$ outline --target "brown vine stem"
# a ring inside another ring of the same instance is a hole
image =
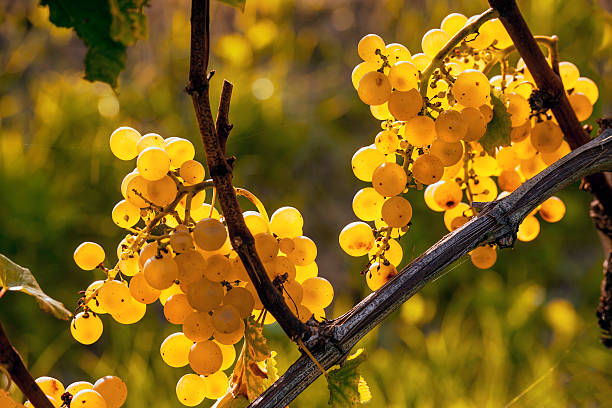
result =
[[[498,12],[500,20],[509,34],[535,81],[538,88],[549,92],[558,103],[551,109],[571,148],[574,149],[584,144],[590,140],[589,135],[585,132],[569,102],[560,77],[553,72],[519,10],[515,0],[489,0],[490,6]],[[612,217],[612,189],[602,173],[596,173],[585,178],[585,187],[598,199],[607,215]]]
[[[12,380],[20,389],[23,393],[36,408],[53,408],[52,404],[39,387],[23,362],[20,355],[10,342],[6,333],[0,322],[0,366],[9,373]]]
[[[228,80],[224,82],[216,124],[213,119],[209,97],[209,81],[213,73],[208,73],[210,0],[193,0],[191,13],[191,48],[189,78],[186,90],[192,99],[205,151],[209,173],[213,181],[229,233],[232,246],[239,256],[264,306],[274,317],[288,336],[294,340],[300,339],[304,340],[309,337],[310,331],[290,310],[284,301],[282,294],[273,286],[255,249],[254,238],[246,226],[232,181],[232,168],[233,158],[225,158],[225,147],[231,126],[228,118],[232,87]]]
[[[317,361],[326,369],[343,361],[357,342],[392,313],[426,284],[441,276],[445,268],[481,243],[497,243],[500,248],[511,247],[514,243],[518,226],[527,215],[552,194],[587,175],[595,172],[612,169],[612,130],[608,130],[596,139],[575,150],[526,182],[507,197],[487,204],[479,214],[463,226],[448,234],[407,266],[384,286],[367,297],[341,317],[321,325],[320,330],[321,336],[333,340],[325,342],[314,337],[305,343]],[[320,375],[320,371],[308,356],[302,356],[269,388],[251,404],[251,408],[268,408],[286,406]]]
[[[574,149],[588,142],[589,136],[578,120],[569,102],[560,77],[553,72],[537,44],[518,7],[515,0],[489,0],[490,6],[499,12],[500,20],[511,37],[526,65],[533,77],[539,89],[547,91],[558,103],[551,109],[571,148]],[[602,299],[610,292],[606,278],[610,266],[607,260],[612,252],[612,231],[605,227],[612,223],[612,185],[604,174],[600,172],[588,175],[582,180],[582,188],[590,192],[596,198],[591,204],[590,214],[600,234],[600,238],[604,252],[604,279],[602,283]],[[597,312],[600,326],[603,332],[602,341],[607,347],[612,348],[612,341],[608,338],[612,324],[612,313],[601,313],[601,304]],[[612,305],[607,305],[608,311]]]

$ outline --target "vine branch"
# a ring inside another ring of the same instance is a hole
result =
[[[342,316],[321,326],[320,335],[330,341],[317,341],[314,337],[306,343],[317,361],[326,369],[343,361],[357,342],[385,319],[425,285],[443,274],[444,269],[462,256],[482,243],[495,242],[502,248],[514,246],[518,227],[524,218],[540,204],[554,193],[588,174],[612,169],[612,130],[607,130],[600,136],[574,151],[527,181],[507,197],[487,204],[479,214],[460,228],[448,234],[411,263],[381,288],[371,294]],[[251,404],[251,408],[268,408],[286,406],[322,373],[308,356],[302,356],[269,388]]]
[[[0,323],[0,366],[7,371],[12,380],[34,406],[36,408],[53,408],[53,405],[40,388],[23,362],[20,355],[10,342],[1,322]]]
[[[209,97],[209,83],[212,73],[207,74],[209,54],[209,24],[210,0],[193,0],[191,20],[191,48],[189,80],[185,90],[191,96],[206,155],[207,164],[227,226],[232,246],[239,256],[264,306],[274,317],[288,336],[293,340],[309,338],[309,329],[290,311],[281,294],[272,284],[256,251],[253,237],[246,225],[237,198],[236,192],[232,184],[232,166],[233,158],[225,158],[225,144],[231,128],[228,117],[232,86],[228,81],[224,82],[216,125],[213,120]]]

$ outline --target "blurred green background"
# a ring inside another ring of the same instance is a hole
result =
[[[72,261],[73,248],[86,239],[103,244],[111,258],[123,234],[110,220],[110,210],[120,198],[119,181],[135,164],[113,159],[107,144],[111,131],[122,125],[192,140],[203,157],[191,101],[183,91],[188,70],[189,2],[185,0],[152,0],[148,10],[150,37],[128,50],[128,65],[116,94],[106,85],[81,80],[85,47],[70,31],[50,25],[47,10],[33,1],[0,0],[0,252],[32,270],[47,293],[75,309],[79,291],[102,275],[79,270]],[[486,9],[486,1],[400,0],[248,0],[244,14],[214,1],[212,7],[212,68],[216,70],[211,93],[215,107],[223,77],[235,83],[230,118],[234,126],[227,148],[236,157],[235,184],[247,187],[263,200],[270,212],[283,205],[298,206],[305,218],[304,232],[318,243],[320,275],[333,282],[337,298],[328,311],[328,319],[342,314],[369,292],[360,273],[365,259],[352,259],[341,251],[336,239],[341,228],[354,219],[350,205],[355,192],[366,185],[353,177],[349,159],[360,146],[371,143],[380,126],[357,97],[350,80],[351,69],[359,62],[355,45],[364,34],[376,32],[388,42],[400,42],[419,53],[421,35],[453,11],[471,15]],[[362,341],[370,356],[361,369],[373,392],[372,407],[586,407],[612,406],[612,353],[599,345],[595,314],[601,277],[602,250],[588,215],[589,195],[572,186],[560,194],[567,204],[567,215],[561,223],[545,225],[534,243],[518,243],[515,249],[503,251],[493,270],[479,271],[462,259]],[[31,298],[19,293],[7,293],[0,301],[0,319],[35,376],[52,375],[67,383],[78,380],[92,381],[110,373],[121,376],[129,385],[128,407],[180,407],[174,392],[176,380],[188,370],[170,368],[161,361],[158,350],[163,338],[177,329],[166,323],[158,303],[150,308],[145,319],[133,326],[120,326],[106,315],[103,338],[90,348],[72,340],[67,324],[41,312]],[[584,0],[536,0],[518,2],[535,34],[558,34],[562,60],[570,60],[601,87],[593,118],[612,114],[612,18],[601,3]],[[402,240],[405,255],[403,265],[435,242],[446,232],[440,215],[425,209],[421,193],[413,192],[414,226]],[[282,372],[299,354],[275,325],[266,328]],[[291,405],[297,407],[326,406],[326,384],[321,378]]]

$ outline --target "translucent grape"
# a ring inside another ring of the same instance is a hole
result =
[[[204,276],[209,280],[213,282],[220,282],[226,280],[227,274],[231,266],[228,258],[224,256],[219,254],[211,255],[207,260],[207,266],[204,272]]]
[[[135,158],[138,154],[137,143],[141,136],[138,131],[130,127],[119,127],[111,134],[109,143],[112,153],[118,158],[122,160],[130,160]]]
[[[407,47],[401,44],[397,43],[392,43],[385,46],[385,53],[387,56],[388,62],[391,66],[400,61],[411,61],[411,54]]]
[[[85,389],[78,392],[72,396],[70,403],[70,408],[107,408],[108,406],[103,396],[96,391],[91,389]]]
[[[145,208],[149,206],[149,204],[143,197],[148,199],[148,185],[150,182],[140,175],[137,175],[129,181],[126,186],[126,192],[125,196],[126,200],[135,206],[139,208]]]
[[[385,155],[376,149],[375,145],[371,145],[360,148],[353,156],[351,162],[354,175],[360,180],[368,182],[372,181],[372,176],[375,169],[383,163],[385,162]]]
[[[473,169],[476,174],[480,176],[486,177],[494,175],[499,172],[499,168],[496,159],[492,157],[487,154],[476,156],[473,160]]]
[[[186,318],[190,313],[194,312],[194,310],[189,303],[186,294],[174,294],[168,298],[165,304],[163,309],[165,318],[172,324],[183,324]]]
[[[222,352],[223,358],[223,362],[220,370],[225,370],[229,368],[234,362],[236,358],[236,351],[234,345],[226,345],[219,343],[215,340],[213,340],[220,348]]]
[[[392,87],[397,90],[405,92],[418,87],[419,73],[417,67],[411,62],[407,60],[407,61],[398,62],[391,66],[388,77]]]
[[[250,230],[251,234],[255,235],[259,233],[270,232],[270,224],[259,212],[255,211],[246,211],[242,213],[248,229]],[[282,223],[283,222],[283,217],[280,217],[279,221]],[[301,229],[300,232],[301,235]]]
[[[260,258],[263,262],[267,262],[271,261],[278,255],[279,247],[279,243],[277,239],[270,233],[260,233],[254,236],[256,250]]]
[[[483,245],[485,246],[480,246],[473,250],[469,253],[471,260],[474,266],[480,269],[488,269],[492,267],[495,263],[497,259],[497,253],[494,247],[487,245]]]
[[[455,34],[462,28],[463,28],[467,21],[467,17],[462,14],[458,13],[451,13],[444,18],[441,23],[441,29],[447,33],[450,38]]]
[[[170,166],[170,158],[165,150],[157,147],[149,147],[142,151],[138,156],[137,163],[137,167],[140,175],[147,180],[152,181],[158,180],[166,176]]]
[[[513,41],[505,29],[505,28],[499,19],[490,20],[489,31],[495,40],[496,42],[494,43],[495,47],[499,49],[503,49],[513,45]]]
[[[451,91],[456,100],[464,106],[478,108],[488,102],[490,94],[490,85],[486,76],[480,71],[472,69],[467,69],[458,75],[452,87]]]
[[[158,147],[163,149],[165,147],[165,143],[163,137],[158,134],[154,133],[147,133],[140,138],[137,143],[137,150],[139,154],[141,152],[148,147]]]
[[[224,294],[222,286],[218,283],[214,283],[205,278],[202,278],[188,287],[186,295],[187,295],[190,305],[197,310],[207,312],[212,310],[221,304]]]
[[[220,332],[226,334],[232,333],[239,329],[240,325],[240,313],[236,307],[232,305],[223,305],[213,311],[212,320],[213,327],[215,332]]]
[[[537,153],[537,151],[531,142],[531,136],[519,142],[512,142],[512,148],[517,157],[521,160],[525,160],[534,157]]]
[[[195,149],[193,145],[189,140],[181,138],[176,138],[176,139],[166,144],[165,149],[170,159],[170,166],[175,169],[180,168],[184,162],[194,159],[195,153]]]
[[[157,206],[164,207],[173,202],[178,192],[176,184],[171,177],[165,175],[158,180],[152,181],[147,184],[147,192],[146,197]]]
[[[574,92],[581,93],[585,95],[593,106],[598,99],[599,95],[599,91],[597,86],[594,81],[586,77],[579,77],[574,87]]]
[[[373,117],[379,120],[392,120],[394,119],[390,112],[388,108],[388,103],[386,102],[380,105],[370,105],[370,112],[372,113]]]
[[[538,151],[549,153],[555,151],[560,147],[563,140],[563,133],[557,124],[549,120],[538,123],[535,124],[531,131],[531,142]]]
[[[170,245],[175,253],[183,253],[193,249],[193,241],[190,233],[183,231],[175,231],[170,235]]]
[[[235,344],[241,340],[244,335],[245,326],[244,325],[244,321],[240,319],[240,328],[234,332],[228,334],[220,332],[214,331],[213,335],[215,339],[220,344],[226,345],[230,345]]]
[[[302,283],[303,294],[302,303],[303,305],[312,310],[327,307],[333,299],[334,292],[331,284],[326,279],[319,277],[314,277],[306,280]]]
[[[318,267],[315,261],[310,264],[305,266],[296,266],[296,275],[295,280],[300,283],[309,278],[318,276]]]
[[[424,71],[429,64],[430,64],[431,60],[428,56],[423,53],[412,54],[412,63],[416,66],[419,71]]]
[[[564,88],[567,90],[574,88],[580,76],[579,71],[575,64],[567,61],[563,61],[558,64],[559,74],[563,83]]]
[[[159,298],[161,291],[157,289],[152,288],[148,283],[143,272],[138,273],[131,278],[129,285],[129,290],[132,297],[139,302],[146,304],[150,304],[154,302]]]
[[[193,231],[193,235],[196,245],[200,248],[207,251],[214,251],[220,249],[226,240],[227,238],[227,231],[223,223],[216,219],[211,218],[207,218],[198,222],[195,226]]]
[[[468,204],[462,202],[453,208],[445,211],[444,216],[444,223],[446,227],[450,232],[454,230],[465,223],[470,216],[473,215]]]
[[[472,142],[477,141],[485,134],[487,127],[487,122],[484,116],[481,111],[477,108],[473,107],[466,107],[461,111],[461,115],[463,119],[467,125],[467,131],[463,139],[468,142]]]
[[[183,334],[189,339],[195,342],[206,340],[210,338],[213,334],[213,322],[212,318],[208,312],[197,311],[193,311],[184,318],[183,327]]]
[[[381,131],[376,135],[375,140],[375,146],[381,153],[386,154],[395,153],[395,152],[399,146],[399,140],[397,134],[393,131]]]
[[[194,344],[189,351],[189,363],[191,368],[198,374],[207,376],[212,374],[219,370],[223,361],[222,353],[220,347],[215,343],[209,340],[204,340]]]
[[[395,163],[386,162],[377,167],[374,171],[372,177],[372,187],[381,195],[387,197],[391,197],[399,194],[406,188],[407,178],[406,172],[404,170],[401,166]]]
[[[52,377],[46,376],[36,378],[35,382],[46,395],[51,397],[57,400],[61,400],[61,396],[65,391],[64,385],[58,380]]]
[[[359,56],[365,61],[374,61],[380,59],[378,54],[385,50],[385,44],[382,38],[375,34],[368,34],[362,38],[359,42],[357,47]]]
[[[246,318],[251,315],[254,305],[254,301],[253,297],[250,292],[246,289],[241,287],[235,287],[230,290],[228,290],[223,299],[223,305],[230,305],[234,307],[238,310],[240,318],[242,319]]]
[[[124,254],[120,256],[119,263],[119,267],[121,272],[126,276],[133,276],[139,272],[139,257],[137,253],[135,254],[130,254],[128,255]]]
[[[540,225],[538,220],[534,216],[528,215],[519,226],[517,233],[517,239],[524,242],[528,242],[534,240],[538,235],[540,231]]]
[[[126,402],[128,391],[126,384],[118,377],[110,375],[101,378],[96,381],[93,389],[99,393],[105,399],[108,408],[119,408]]]
[[[174,283],[168,288],[160,291],[159,300],[161,305],[164,306],[168,298],[175,294],[177,294],[184,293],[181,288],[179,284]]]
[[[450,181],[445,181],[437,185],[433,193],[433,198],[436,204],[440,208],[447,210],[456,207],[461,201],[463,197],[463,193],[461,188],[456,182],[448,180]]]
[[[537,154],[530,158],[525,160],[521,160],[519,168],[520,173],[526,181],[531,178],[546,168],[546,165],[541,158],[541,155]]]
[[[423,105],[423,101],[421,96],[417,89],[414,88],[407,91],[394,90],[388,99],[388,108],[391,114],[398,120],[405,121],[416,116],[420,111]]]
[[[518,188],[522,183],[521,177],[517,171],[513,170],[503,170],[498,177],[498,183],[500,188],[505,191],[512,192]]]
[[[371,250],[374,245],[374,237],[371,226],[363,222],[353,222],[344,227],[339,236],[339,242],[342,249],[350,256],[362,256],[367,254]]]
[[[443,141],[449,143],[457,142],[466,136],[468,128],[467,124],[462,115],[462,113],[454,110],[445,110],[439,114],[435,121],[435,127],[437,136]]]
[[[102,264],[105,258],[105,253],[103,248],[99,244],[92,242],[84,242],[75,249],[73,256],[74,260],[78,267],[84,270],[92,270]]]
[[[361,100],[368,105],[380,105],[388,101],[391,95],[392,88],[388,77],[383,73],[376,71],[371,71],[364,75],[359,82],[358,89],[358,94]]]
[[[206,379],[196,374],[190,373],[182,376],[178,381],[176,387],[176,393],[177,397],[182,404],[190,407],[199,405],[206,397]]]
[[[488,20],[480,27],[477,34],[472,34],[466,38],[466,44],[471,47],[475,49],[484,49],[491,45],[494,40],[493,32],[491,24],[491,20]]]
[[[90,312],[79,312],[73,319],[70,325],[71,335],[79,342],[86,345],[92,344],[99,339],[103,331],[103,325],[101,319],[97,316]]]
[[[409,201],[404,198],[399,196],[395,196],[390,198],[384,202],[381,211],[382,218],[391,228],[401,228],[407,225],[410,221],[412,217],[412,207]]]
[[[373,291],[377,290],[394,277],[398,273],[394,265],[390,264],[386,266],[384,263],[374,262],[370,267],[366,275],[366,282],[369,288]]]
[[[401,263],[403,256],[403,250],[401,246],[397,241],[393,239],[389,239],[387,242],[387,247],[381,255],[382,256],[389,261],[392,265],[397,266]],[[379,251],[382,244],[382,240],[377,240],[375,245],[369,253],[369,259],[374,259],[375,255]]]
[[[279,237],[286,237],[293,238],[302,234],[303,222],[303,218],[300,212],[295,207],[282,207],[276,210],[272,215],[270,219],[270,230]]]
[[[205,176],[205,170],[202,164],[195,160],[186,160],[180,167],[179,173],[180,177],[184,180],[186,184],[191,185],[199,183],[203,181]]]
[[[304,266],[314,262],[317,254],[317,248],[315,243],[309,238],[305,236],[300,236],[293,239],[295,246],[294,250],[289,254],[287,256],[291,262],[295,265]]]
[[[436,202],[433,197],[436,187],[442,183],[442,181],[432,184],[428,185],[425,189],[424,194],[424,200],[428,208],[436,212],[442,212],[446,210],[439,206]]]
[[[512,128],[510,134],[510,138],[512,142],[522,142],[530,136],[532,127],[530,121],[526,121],[523,125],[516,127]]]
[[[162,358],[165,363],[172,367],[183,367],[189,363],[189,355],[190,349],[194,342],[190,340],[181,332],[177,332],[170,335],[163,341],[160,347],[160,353]]]
[[[566,210],[565,205],[562,200],[557,197],[553,196],[543,202],[540,207],[539,213],[543,220],[551,223],[560,221],[564,217]]]
[[[502,170],[513,170],[519,163],[519,159],[514,151],[511,147],[505,146],[500,149],[497,153],[496,158],[498,165]]]
[[[424,147],[430,145],[434,140],[436,136],[436,131],[433,119],[427,116],[416,116],[406,121],[404,125],[404,138],[412,145],[416,147]]]
[[[65,392],[67,392],[73,395],[74,395],[79,391],[85,389],[93,389],[93,385],[89,382],[85,381],[78,381],[72,383],[66,387]]]
[[[422,51],[423,49],[424,54],[431,58],[435,57],[437,53],[441,50],[448,41],[450,39],[449,34],[442,30],[438,29],[431,29],[424,34],[421,41]]]
[[[579,121],[584,121],[588,119],[591,115],[593,111],[593,106],[588,97],[581,93],[575,92],[568,96],[570,104],[576,115]]]
[[[439,158],[431,154],[423,154],[416,159],[412,165],[412,174],[417,181],[423,184],[432,184],[440,180],[444,172],[444,166]]]
[[[148,284],[155,289],[162,290],[170,287],[178,277],[178,266],[171,256],[156,257],[156,256],[149,259],[144,265],[143,272]]]
[[[228,389],[229,384],[229,380],[226,374],[222,371],[218,371],[210,375],[205,378],[206,386],[206,394],[207,398],[214,399],[218,399],[224,396]]]
[[[522,96],[516,93],[510,93],[506,95],[506,102],[507,110],[510,115],[511,123],[512,127],[517,127],[523,125],[529,118],[531,111],[530,105],[526,99]]]
[[[472,197],[473,201],[488,202],[496,199],[498,193],[497,186],[494,180],[489,177],[478,177],[476,180],[470,179],[468,183],[472,192]]]
[[[111,280],[105,282],[100,286],[97,297],[100,303],[100,306],[110,314],[121,312],[126,307],[131,296],[127,284],[115,280]]]
[[[358,191],[353,198],[352,207],[355,214],[358,218],[364,221],[372,221],[380,217],[381,208],[384,201],[384,197],[378,193],[373,187],[367,187]]]
[[[136,301],[131,295],[126,302],[126,306],[119,311],[111,314],[114,320],[121,324],[133,324],[139,321],[143,318],[146,313],[146,304]]]
[[[380,64],[376,62],[372,61],[366,61],[362,62],[355,67],[352,72],[351,77],[353,85],[356,90],[358,89],[359,82],[364,75],[369,72],[375,71],[379,68]]]
[[[111,215],[113,222],[121,228],[129,228],[135,225],[140,219],[140,208],[136,207],[131,203],[125,200],[120,200],[115,206],[112,211],[112,215]]]
[[[436,139],[431,145],[430,150],[430,154],[438,158],[441,162],[444,167],[452,166],[454,164],[459,162],[463,156],[464,150],[463,144],[460,141],[449,143],[439,139]]]
[[[550,165],[571,152],[571,149],[568,143],[564,140],[558,149],[550,153],[542,152],[541,155],[543,162],[548,166]]]

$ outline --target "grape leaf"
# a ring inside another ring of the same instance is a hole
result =
[[[60,319],[67,320],[71,318],[72,314],[64,306],[61,302],[53,299],[44,293],[29,269],[20,266],[12,261],[4,255],[0,254],[0,286],[12,291],[20,291],[36,298],[42,310],[55,316]]]
[[[234,369],[230,382],[230,388],[235,396],[241,395],[251,401],[261,394],[265,390],[266,386],[265,381],[269,379],[266,361],[272,357],[272,354],[268,348],[266,340],[262,333],[262,329],[252,317],[246,320],[244,341],[242,350]]]
[[[85,59],[85,79],[92,81],[102,81],[116,89],[118,83],[118,76],[125,67],[127,46],[133,45],[136,41],[147,36],[147,21],[143,11],[149,0],[94,0],[82,1],[60,0],[41,0],[41,6],[49,6],[50,16],[50,21],[58,27],[73,28],[79,38],[83,40],[88,49]]]
[[[493,106],[493,118],[487,125],[487,129],[483,137],[479,141],[483,148],[490,156],[495,157],[495,151],[496,147],[510,145],[510,141],[511,121],[510,116],[503,102],[495,95],[491,94],[491,99]]]
[[[330,397],[328,402],[329,406],[336,408],[345,407],[355,407],[359,404],[365,403],[371,401],[371,394],[368,386],[363,377],[359,374],[358,367],[367,357],[364,349],[358,349],[355,353],[348,357],[342,366],[333,366],[328,372],[327,380]]]
[[[246,0],[218,0],[221,2],[233,7],[241,9],[241,11],[244,11]]]

